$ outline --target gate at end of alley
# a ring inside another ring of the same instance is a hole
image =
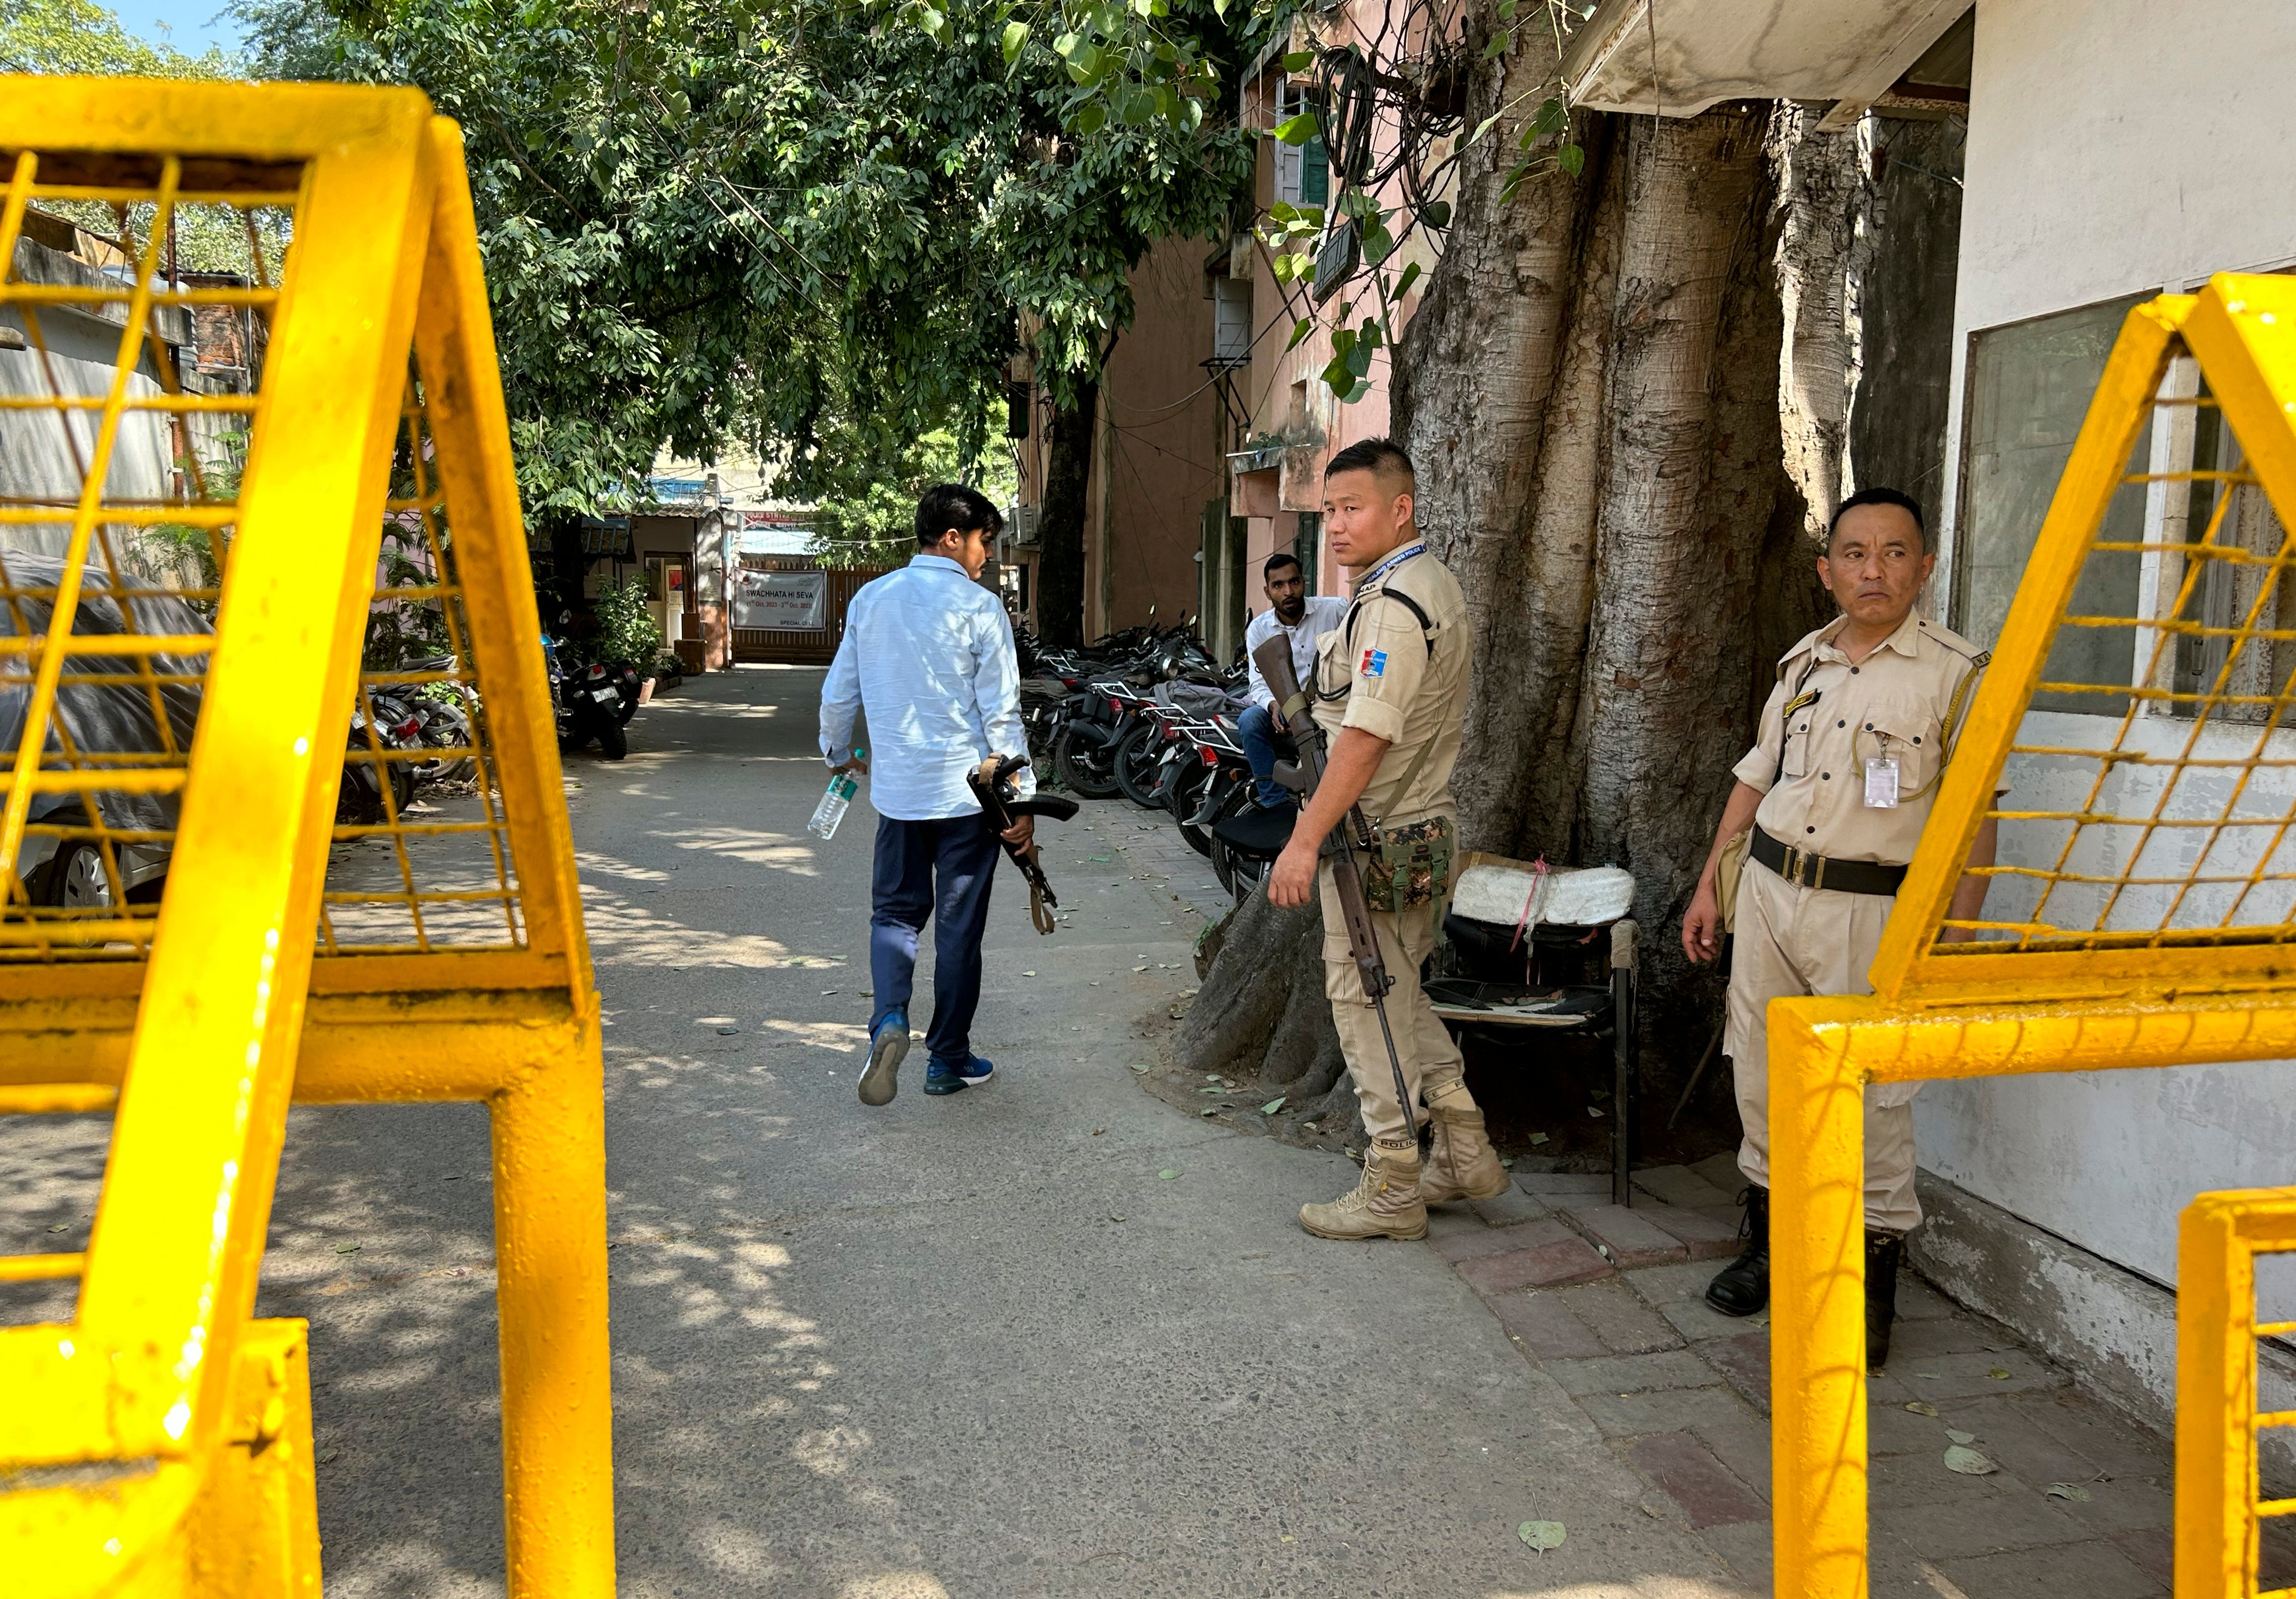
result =
[[[744,554],[730,585],[733,659],[738,663],[826,665],[832,660],[842,635],[848,606],[861,586],[892,569],[872,567],[829,570],[821,568],[810,557]]]

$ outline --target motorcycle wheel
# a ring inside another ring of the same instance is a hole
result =
[[[425,746],[442,752],[417,765],[416,775],[422,783],[455,783],[470,781],[475,774],[475,761],[470,753],[471,742],[467,726],[449,727],[436,722],[424,728],[421,738]]]
[[[1216,833],[1217,824],[1253,803],[1254,783],[1247,777],[1234,783],[1217,809],[1210,825],[1210,855],[1217,880],[1239,905],[1257,888],[1265,863],[1237,854]]]
[[[618,761],[624,759],[627,752],[627,741],[626,730],[619,720],[609,718],[601,720],[597,735],[601,751],[608,760]]]
[[[1198,763],[1174,783],[1169,798],[1169,807],[1182,837],[1196,853],[1210,858],[1213,840],[1207,828],[1192,824],[1189,819],[1202,807],[1208,787],[1220,776],[1217,768],[1206,767]]]
[[[1054,762],[1056,772],[1069,790],[1086,799],[1103,800],[1117,797],[1121,791],[1111,773],[1111,750],[1108,745],[1090,745],[1081,742],[1070,730],[1064,728],[1054,746]]]
[[[1163,808],[1157,791],[1158,769],[1162,750],[1161,725],[1145,717],[1119,747],[1114,758],[1114,775],[1122,793],[1135,804],[1151,810]]]

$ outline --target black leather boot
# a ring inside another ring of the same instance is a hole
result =
[[[1768,1301],[1770,1269],[1767,1189],[1751,1184],[1744,1193],[1745,1216],[1741,1233],[1749,1240],[1739,1258],[1712,1278],[1705,1295],[1706,1302],[1718,1312],[1733,1316],[1751,1316],[1765,1308]]]
[[[1895,1300],[1898,1272],[1905,1248],[1905,1234],[1869,1228],[1866,1232],[1866,1349],[1868,1371],[1882,1369],[1887,1358],[1895,1316]]]

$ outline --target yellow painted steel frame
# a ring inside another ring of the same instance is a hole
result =
[[[2296,953],[2284,942],[2007,952],[1938,945],[1953,892],[2037,685],[2082,564],[2180,338],[2198,360],[2272,503],[2296,526],[2296,279],[2225,276],[2195,297],[2163,297],[2130,313],[2075,444],[1872,971],[1872,996],[1775,1000],[1769,1008],[1775,1593],[1797,1599],[1861,1599],[1867,1591],[1867,1400],[1863,1345],[1863,1091],[1869,1083],[2296,1058]]]
[[[0,1564],[21,1594],[317,1592],[299,1323],[291,1351],[250,1316],[288,1101],[482,1101],[492,1116],[509,1592],[528,1599],[603,1599],[614,1591],[599,1010],[583,928],[502,397],[458,131],[412,90],[0,78],[0,151],[60,149],[299,161],[305,176],[168,883],[148,960],[0,969],[0,1111],[91,1109],[119,1090],[111,1152],[73,1323],[0,1330]],[[528,945],[519,950],[314,958],[314,934],[411,343],[422,373],[527,914]],[[199,1533],[222,1493],[243,1521],[265,1506],[282,1528],[253,1586],[220,1569]],[[234,1443],[299,1427],[294,1485],[231,1483]]]
[[[2175,1591],[2183,1599],[2259,1599],[2257,1594],[2260,1518],[2296,1512],[2296,1501],[2260,1502],[2256,1433],[2262,1426],[2296,1424],[2296,1412],[2258,1413],[2257,1338],[2296,1331],[2296,1324],[2257,1324],[2254,1256],[2296,1250],[2296,1187],[2203,1193],[2182,1214],[2179,1242]],[[2279,1589],[2260,1599],[2286,1599],[2295,1589]]]

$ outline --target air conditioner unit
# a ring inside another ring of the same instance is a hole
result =
[[[1041,508],[1036,504],[1013,507],[1007,522],[1012,545],[1017,548],[1037,546],[1040,535]]]

